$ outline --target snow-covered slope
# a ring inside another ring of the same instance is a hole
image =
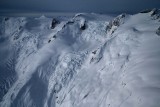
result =
[[[0,19],[0,94],[0,107],[159,107],[160,105],[160,38],[159,34],[160,20],[158,16],[159,14],[158,10],[154,10],[131,15],[123,14],[115,18],[108,16],[96,14],[76,14],[73,18],[63,17],[58,17],[53,19],[44,17],[36,18],[27,18],[23,17],[13,18],[14,17]]]

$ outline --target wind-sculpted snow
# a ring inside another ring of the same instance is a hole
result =
[[[152,12],[156,10],[152,10],[150,11],[144,12],[132,15],[123,14],[115,18],[109,16],[94,14],[85,14],[83,13],[75,15],[73,18],[57,17],[53,19],[43,16],[39,18],[26,18],[22,17],[14,18],[1,18],[0,21],[0,87],[0,107],[159,107],[160,105],[160,47],[159,49],[160,43],[159,30],[160,23],[158,18],[153,18]],[[59,23],[53,23],[55,19]],[[154,15],[159,14],[157,11]]]

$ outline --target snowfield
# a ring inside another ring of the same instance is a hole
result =
[[[73,17],[62,17],[48,18],[44,16],[38,18],[20,17],[1,17],[0,20],[0,107],[160,107],[160,28],[160,10],[154,9],[150,11],[145,11],[134,15],[122,14],[115,18],[111,16],[96,14],[77,14]]]

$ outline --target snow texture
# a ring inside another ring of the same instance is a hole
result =
[[[111,16],[96,14],[89,14],[81,13],[69,18],[64,17],[48,18],[44,16],[38,18],[16,17],[6,17],[0,18],[0,107],[160,107],[160,35],[160,31],[159,10],[152,10],[143,12],[133,15],[122,14],[115,18]]]

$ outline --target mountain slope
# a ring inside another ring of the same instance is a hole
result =
[[[92,107],[159,107],[160,95],[160,78],[159,80],[160,72],[160,38],[157,33],[156,33],[160,25],[159,18],[152,18],[159,14],[159,13],[152,14],[154,10],[146,13],[140,13],[133,15],[129,15],[123,14],[115,18],[109,16],[94,14],[78,14],[71,18],[59,17],[55,19],[61,23],[56,23],[54,28],[51,27],[52,19],[44,17],[36,18],[9,18],[7,21],[5,17],[1,19],[1,31],[0,46],[1,58],[0,65],[2,66],[0,69],[0,75],[5,78],[0,81],[0,107]],[[3,65],[9,65],[5,68]]]

